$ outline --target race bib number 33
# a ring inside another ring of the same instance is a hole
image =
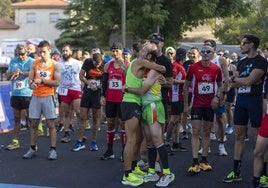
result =
[[[111,79],[109,82],[109,89],[122,89],[122,81],[117,79]]]

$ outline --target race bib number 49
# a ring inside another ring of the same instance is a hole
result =
[[[213,92],[213,84],[212,83],[202,82],[203,83],[198,83],[198,93],[201,94],[212,94]]]

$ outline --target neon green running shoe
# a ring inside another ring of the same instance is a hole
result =
[[[129,173],[128,177],[127,178],[124,174],[122,182],[123,185],[138,186],[142,185],[144,182],[143,178],[140,178],[138,177],[134,174],[133,173]]]

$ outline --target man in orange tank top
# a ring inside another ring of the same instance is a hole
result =
[[[50,137],[50,148],[48,160],[53,160],[57,159],[56,146],[56,131],[55,127],[56,111],[56,106],[54,97],[55,91],[55,87],[59,86],[60,78],[60,69],[59,64],[55,61],[51,59],[50,55],[51,51],[51,47],[48,41],[41,41],[38,46],[39,52],[41,58],[32,63],[30,70],[29,77],[29,83],[30,87],[33,91],[33,95],[30,102],[29,113],[29,117],[31,122],[30,129],[31,140],[30,141],[31,146],[30,147],[26,154],[24,154],[23,158],[27,159],[31,158],[35,156],[37,151],[37,147],[36,146],[38,138],[38,125],[42,114],[46,119],[46,124],[49,129]]]

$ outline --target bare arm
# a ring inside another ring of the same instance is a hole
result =
[[[148,91],[157,80],[159,75],[160,75],[157,71],[153,70],[151,70],[146,79],[143,83],[142,87],[140,88],[128,88],[128,92],[136,94],[143,95]]]
[[[223,90],[224,89],[223,91],[228,92],[229,90],[229,78],[228,65],[227,60],[223,57],[219,57],[219,60],[221,67],[222,72],[225,79],[224,82],[224,86]]]
[[[237,77],[232,77],[231,79],[232,85],[232,87],[249,86],[254,84],[258,84],[260,82],[261,78],[265,73],[262,69],[256,69],[252,70],[252,71],[248,77],[241,77],[243,78]]]
[[[191,86],[191,82],[187,80],[185,80],[184,87],[183,88],[184,102],[184,112],[188,112],[189,110],[188,100],[189,92],[189,87]]]
[[[153,63],[146,60],[141,60],[140,63],[141,66],[146,68],[148,69],[152,69],[158,71],[162,73],[165,73],[166,69],[164,66],[156,64],[157,63]]]

